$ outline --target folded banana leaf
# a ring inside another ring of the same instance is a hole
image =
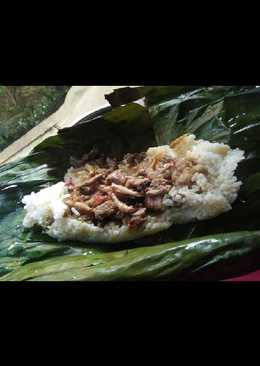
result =
[[[49,138],[42,143],[26,158],[0,167],[0,274],[2,280],[74,280],[128,280],[139,279],[143,280],[164,279],[170,280],[187,279],[224,279],[231,275],[239,275],[255,269],[259,262],[259,238],[260,220],[258,214],[260,207],[260,133],[260,88],[253,86],[169,87],[156,87],[126,88],[117,90],[107,98],[111,104],[111,108],[106,109],[84,119],[76,126],[61,130],[57,136]],[[78,157],[96,145],[105,152],[118,156],[130,152],[146,150],[150,146],[165,144],[186,132],[195,134],[197,138],[228,143],[233,148],[238,147],[246,151],[246,159],[238,166],[237,175],[244,183],[238,198],[231,211],[212,220],[184,225],[175,225],[167,231],[139,240],[113,245],[104,244],[88,245],[75,242],[57,242],[36,228],[28,231],[21,226],[24,214],[21,202],[23,196],[33,191],[37,191],[62,179],[70,163],[70,159]],[[141,98],[145,98],[145,107],[134,102]]]

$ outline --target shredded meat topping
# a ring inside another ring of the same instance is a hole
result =
[[[147,178],[134,177],[130,177],[127,179],[126,186],[128,188],[134,188],[138,191],[141,191],[147,187],[151,183],[149,179]]]
[[[124,174],[118,169],[119,170],[116,170],[107,176],[106,181],[106,183],[110,183],[123,184],[126,182],[126,178]]]
[[[78,188],[80,188],[84,186],[89,186],[94,184],[102,178],[102,174],[98,174],[94,176],[87,180],[82,182],[81,184],[75,186]]]
[[[185,197],[177,196],[164,200],[167,195],[173,186],[191,186],[193,183],[193,175],[199,173],[207,175],[205,168],[192,160],[180,158],[172,158],[164,156],[161,153],[151,157],[144,153],[127,154],[120,160],[113,157],[106,157],[98,152],[95,148],[78,160],[71,158],[72,167],[68,172],[65,178],[65,184],[69,193],[63,201],[68,205],[68,215],[78,217],[82,220],[93,220],[100,225],[104,225],[108,222],[113,221],[118,223],[125,224],[131,229],[137,228],[145,223],[148,215],[154,212],[161,212],[171,206],[180,206],[185,203]]]
[[[115,204],[120,211],[124,213],[132,213],[136,210],[135,209],[133,206],[129,206],[118,199],[114,193],[112,193],[111,196],[112,199]]]
[[[110,200],[109,200],[96,207],[95,211],[94,209],[95,218],[98,220],[102,220],[111,216],[115,214],[116,212],[116,207],[114,203]]]
[[[108,197],[107,195],[99,193],[97,193],[93,195],[88,201],[88,203],[90,207],[94,207],[94,208],[102,204],[107,201]]]
[[[131,197],[140,197],[143,195],[133,190],[123,186],[112,183],[112,190],[116,193],[117,193]]]

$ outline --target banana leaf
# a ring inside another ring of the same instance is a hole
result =
[[[192,87],[171,86],[167,87],[144,87],[118,90],[107,98],[112,104],[111,108],[100,111],[84,119],[76,126],[59,131],[57,136],[49,138],[35,148],[29,156],[17,162],[0,166],[0,274],[3,280],[68,280],[79,279],[83,280],[180,279],[222,279],[231,274],[235,275],[250,271],[259,261],[259,238],[260,221],[258,214],[260,207],[260,158],[259,154],[260,98],[260,88],[253,86],[230,86]],[[57,242],[36,228],[28,231],[22,228],[24,213],[21,202],[24,195],[55,183],[62,179],[70,163],[71,158],[76,158],[96,145],[106,153],[119,156],[127,152],[141,151],[150,146],[165,144],[186,132],[193,133],[199,138],[228,143],[234,148],[238,147],[246,151],[246,158],[238,167],[237,174],[243,185],[238,198],[231,211],[212,220],[184,225],[175,225],[167,231],[139,240],[113,245],[103,243],[88,245],[70,241],[64,242]],[[145,98],[145,107],[135,103],[140,97]],[[204,247],[195,243],[206,243]],[[210,236],[204,239],[197,239],[205,236]],[[153,268],[154,262],[158,271]]]
[[[14,272],[2,277],[0,281],[23,281],[27,280],[40,281],[63,281],[68,280],[79,281],[96,281],[159,280],[183,280],[189,277],[205,275],[203,270],[207,268],[207,279],[216,280],[223,277],[223,273],[229,275],[241,270],[240,257],[244,259],[244,269],[258,264],[260,256],[260,231],[241,232],[204,237],[195,239],[149,247],[141,247],[133,249],[87,256],[61,257],[26,265]]]

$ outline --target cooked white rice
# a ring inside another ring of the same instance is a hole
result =
[[[24,227],[30,228],[36,225],[42,226],[48,235],[59,240],[76,240],[86,242],[118,242],[135,239],[162,231],[173,225],[212,218],[232,209],[231,204],[235,201],[241,184],[234,175],[235,170],[238,164],[244,157],[244,152],[238,149],[233,150],[227,145],[220,143],[212,143],[202,140],[195,140],[195,135],[186,135],[170,146],[162,146],[149,149],[147,153],[153,155],[159,152],[174,157],[181,157],[194,158],[209,171],[207,176],[197,172],[193,177],[194,185],[190,188],[186,186],[177,188],[173,187],[164,200],[165,206],[170,206],[172,197],[183,202],[180,208],[168,207],[164,213],[153,216],[149,216],[145,224],[141,227],[134,230],[125,225],[119,226],[113,223],[109,224],[102,228],[97,226],[90,222],[83,222],[76,218],[63,217],[68,208],[63,201],[64,196],[68,193],[64,182],[60,182],[48,188],[43,189],[37,193],[33,192],[23,198],[26,214],[23,223]]]

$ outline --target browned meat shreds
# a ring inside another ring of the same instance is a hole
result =
[[[79,188],[85,186],[89,186],[94,184],[101,179],[103,175],[102,174],[98,174],[94,176],[89,179],[84,181],[80,184],[75,187]]]
[[[156,196],[161,195],[167,192],[167,188],[165,187],[162,187],[158,188],[153,188],[147,189],[146,194],[148,196],[154,196],[152,197]]]
[[[100,192],[110,194],[112,193],[112,188],[111,186],[107,186],[103,184],[101,184],[98,189],[99,189]]]
[[[126,183],[126,187],[130,188],[134,188],[138,190],[136,191],[141,191],[147,187],[150,183],[150,180],[147,178],[129,177],[131,178],[128,178]]]
[[[112,183],[112,188],[113,192],[123,195],[125,195],[131,197],[142,197],[142,194],[141,194],[123,186]]]
[[[134,229],[144,224],[149,213],[160,212],[167,208],[163,204],[163,196],[168,193],[173,185],[179,186],[192,184],[192,177],[196,172],[207,174],[204,168],[194,161],[186,159],[165,157],[162,153],[152,158],[143,153],[126,154],[120,161],[114,158],[105,156],[98,153],[97,149],[93,149],[92,151],[85,155],[79,160],[74,160],[73,165],[75,168],[71,170],[66,178],[66,185],[70,194],[70,198],[65,201],[71,209],[67,211],[77,216],[79,212],[82,220],[97,220],[101,225],[108,222],[108,220],[122,223],[128,225],[129,228]],[[184,201],[176,197],[176,205],[182,205]]]
[[[112,192],[111,197],[113,201],[117,207],[121,212],[126,213],[126,214],[135,212],[136,210],[133,206],[129,206],[118,199],[114,193],[113,194]]]
[[[102,204],[108,200],[108,196],[104,194],[96,193],[88,200],[88,202],[89,206],[94,208]]]
[[[93,210],[86,204],[85,203],[76,201],[76,202],[69,200],[67,200],[66,203],[69,207],[74,208],[75,208],[81,213],[87,215],[93,215]]]
[[[133,216],[142,216],[142,218],[145,214],[147,210],[146,208],[142,208],[138,209],[135,213],[134,211]]]
[[[117,170],[116,170],[107,176],[106,181],[106,183],[110,183],[123,184],[126,182],[126,177],[119,169]]]
[[[111,216],[115,214],[116,212],[116,207],[114,203],[110,200],[109,200],[100,205],[95,208],[95,218],[99,220],[102,220]]]

